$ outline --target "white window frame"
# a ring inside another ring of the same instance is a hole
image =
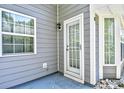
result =
[[[117,28],[118,30],[117,25],[118,21],[117,23],[117,17],[116,17],[112,15],[111,15],[107,14],[109,15],[106,14],[104,15],[99,15],[100,18],[99,23],[100,21],[99,25],[100,23],[99,30],[100,31],[99,36],[100,38],[99,39],[100,45],[99,43],[100,51],[100,55],[98,56],[102,56],[102,59],[100,57],[100,62],[102,60],[102,64],[100,63],[102,66],[117,66],[116,55],[116,48],[117,50],[116,43],[117,42],[116,39]],[[105,64],[105,63],[104,59],[105,61],[104,56],[105,56],[104,53],[104,18],[114,18],[114,20],[115,24],[114,22],[115,26],[114,29],[115,27],[115,63],[113,64]],[[101,51],[101,49],[102,49],[102,50]],[[102,54],[101,55],[101,53],[102,53]]]
[[[114,35],[114,51],[115,49],[114,56],[115,60],[114,64],[108,63],[110,64],[105,64],[105,54],[103,54],[104,58],[103,56],[104,63],[102,64],[105,66],[112,66],[116,65],[116,57],[115,59],[116,53],[116,27],[117,29],[116,24],[116,18],[113,16],[104,16],[103,19],[103,43],[104,49],[103,47],[104,52],[102,53],[106,53],[105,52],[104,48],[105,49],[104,37],[105,37],[104,33],[105,35],[104,31],[105,33],[104,23],[105,23],[104,19],[107,18],[113,18],[114,20],[114,32],[115,30]]]
[[[30,55],[37,54],[36,41],[36,18],[31,16],[26,15],[21,13],[12,11],[7,9],[0,8],[0,57],[4,57],[13,56],[17,56],[26,55]],[[2,32],[2,11],[3,11],[15,14],[26,17],[30,18],[34,20],[34,35],[22,34],[16,33]],[[27,53],[29,52],[25,53],[15,53],[3,55],[2,50],[2,34],[10,35],[15,36],[13,35],[18,36],[22,36],[33,37],[34,43],[34,52],[32,53]]]

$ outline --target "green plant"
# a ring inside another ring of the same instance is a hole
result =
[[[121,87],[124,87],[124,84],[120,84],[117,86]]]

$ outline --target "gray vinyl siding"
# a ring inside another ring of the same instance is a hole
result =
[[[90,82],[90,18],[89,5],[85,4],[74,4],[70,5],[66,4],[67,5],[60,5],[59,8],[59,12],[60,10],[59,15],[59,19],[61,24],[63,24],[64,21],[79,14],[84,13],[84,55],[85,53],[84,58],[85,67],[84,65],[85,69],[84,67],[85,70],[84,72],[85,74],[85,80],[86,82]],[[59,34],[60,38],[60,46],[59,44],[60,48],[60,52],[59,50],[60,54],[60,60],[59,58],[60,62],[60,71],[63,72],[64,70],[64,58],[63,43],[63,28],[61,32],[60,30],[60,36]]]
[[[103,78],[116,78],[116,66],[104,66],[103,69]]]
[[[95,32],[96,42],[95,40],[96,44],[95,42],[96,46],[96,79],[98,82],[99,78],[99,17],[96,13],[95,18]]]
[[[122,66],[124,66],[122,62],[121,67],[121,74],[122,76],[123,72],[124,67]]]
[[[35,4],[29,5],[8,5],[0,4],[0,8],[3,8],[17,12],[22,13],[26,15],[32,16],[36,18],[37,22],[36,21],[37,28],[36,26],[37,35],[36,39],[37,47],[37,54],[32,55],[18,56],[4,57],[0,57],[0,88],[8,88],[25,82],[36,79],[49,74],[53,73],[57,71],[57,56],[56,51],[57,53],[57,49],[56,26],[56,5],[33,5]],[[48,63],[48,70],[46,70],[42,68],[42,64],[45,62]]]
[[[121,75],[123,75],[124,71],[123,73],[124,69],[124,62],[122,60],[121,69]]]

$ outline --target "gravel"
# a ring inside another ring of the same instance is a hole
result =
[[[94,88],[97,89],[124,89],[124,87],[119,87],[119,85],[124,85],[124,79],[117,80],[113,79],[104,79],[106,80],[102,80],[98,81]]]

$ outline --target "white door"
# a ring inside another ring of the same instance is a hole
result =
[[[84,56],[83,52],[84,54],[83,49],[84,48],[83,45],[84,40],[83,37],[83,32],[84,34],[83,27],[83,14],[79,14],[81,15],[76,16],[65,21],[64,22],[64,62],[65,60],[64,65],[64,75],[70,78],[80,82],[83,83],[84,79],[83,76],[84,78],[84,66],[83,68],[84,64],[84,57],[82,56]]]

